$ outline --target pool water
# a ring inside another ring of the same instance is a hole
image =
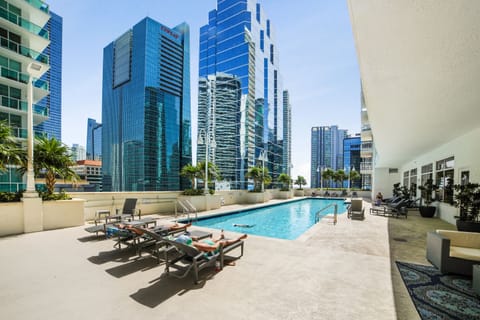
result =
[[[346,212],[346,206],[343,199],[331,199],[311,198],[254,209],[233,212],[218,216],[200,219],[192,224],[199,226],[225,230],[242,233],[290,240],[294,240],[315,224],[315,216],[318,211],[333,203],[338,203],[338,208],[337,213],[340,214]],[[321,216],[334,212],[333,206],[321,212]]]

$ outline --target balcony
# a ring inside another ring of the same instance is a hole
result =
[[[0,17],[16,25],[29,32],[39,36],[49,41],[49,31],[23,18],[12,12],[7,10],[7,8],[0,6]]]
[[[40,0],[23,0],[28,3],[32,6],[48,14],[49,14],[49,5]]]
[[[15,42],[3,37],[0,37],[0,46],[12,52],[14,52],[23,56],[29,58],[33,59],[41,63],[48,65],[49,63],[49,56],[46,55]]]

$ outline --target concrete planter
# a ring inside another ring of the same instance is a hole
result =
[[[221,204],[221,198],[223,198],[219,195],[211,195],[191,196],[187,196],[183,195],[178,197],[179,200],[186,200],[190,202],[197,210],[197,212],[216,209],[220,208]],[[181,208],[178,208],[179,212],[181,211]]]
[[[81,199],[74,199],[70,200],[46,201],[43,202],[43,229],[46,230],[56,229],[70,227],[79,226],[83,225],[85,220],[84,213],[84,206],[85,200]]]
[[[293,191],[291,190],[287,191],[279,191],[277,195],[277,198],[280,199],[288,199],[293,198]]]
[[[264,192],[247,192],[245,195],[245,199],[246,203],[250,204],[263,203],[267,201],[266,198],[266,193]]]
[[[301,197],[305,196],[305,193],[303,189],[299,190],[301,189],[295,189],[294,192],[294,196],[297,197]]]
[[[0,203],[0,236],[10,235],[23,233],[24,229],[23,204],[22,202],[14,202],[10,203]]]

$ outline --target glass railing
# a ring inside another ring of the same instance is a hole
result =
[[[47,81],[34,78],[33,81],[33,85],[34,87],[48,91],[49,91],[49,82]]]
[[[49,57],[46,55],[26,47],[8,39],[3,37],[0,37],[0,46],[27,57],[31,58],[37,61],[45,64],[49,64]]]
[[[39,9],[40,10],[46,13],[49,13],[49,5],[40,0],[24,0],[24,1],[29,3],[30,4],[34,7]]]
[[[0,104],[5,107],[23,111],[27,112],[28,108],[28,104],[27,101],[17,99],[6,96],[1,95],[0,98]],[[34,104],[32,107],[34,114],[38,114],[39,115],[48,117],[49,115],[49,109],[45,106]]]
[[[29,76],[26,74],[7,68],[3,66],[1,66],[1,69],[0,73],[2,77],[6,78],[23,83],[28,83]]]
[[[11,128],[11,132],[13,136],[17,138],[21,138],[26,139],[27,137],[27,129],[17,128]]]
[[[30,32],[40,36],[46,39],[49,39],[49,34],[48,30],[45,29],[13,13],[2,7],[0,7],[0,17],[9,21],[21,27]]]

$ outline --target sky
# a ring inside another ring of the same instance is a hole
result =
[[[292,109],[292,179],[300,175],[305,177],[310,185],[310,132],[312,127],[336,125],[352,134],[360,133],[360,77],[347,4],[346,0],[259,0],[274,29],[284,87],[289,91]],[[102,105],[102,78],[103,48],[120,36],[134,25],[147,16],[169,27],[185,22],[190,25],[191,85],[192,137],[196,137],[199,31],[200,27],[208,23],[208,12],[216,8],[217,0],[140,0],[134,1],[120,0],[46,0],[51,10],[63,18],[62,107],[62,141],[69,146],[75,143],[86,146],[87,119],[92,118],[101,123]]]

